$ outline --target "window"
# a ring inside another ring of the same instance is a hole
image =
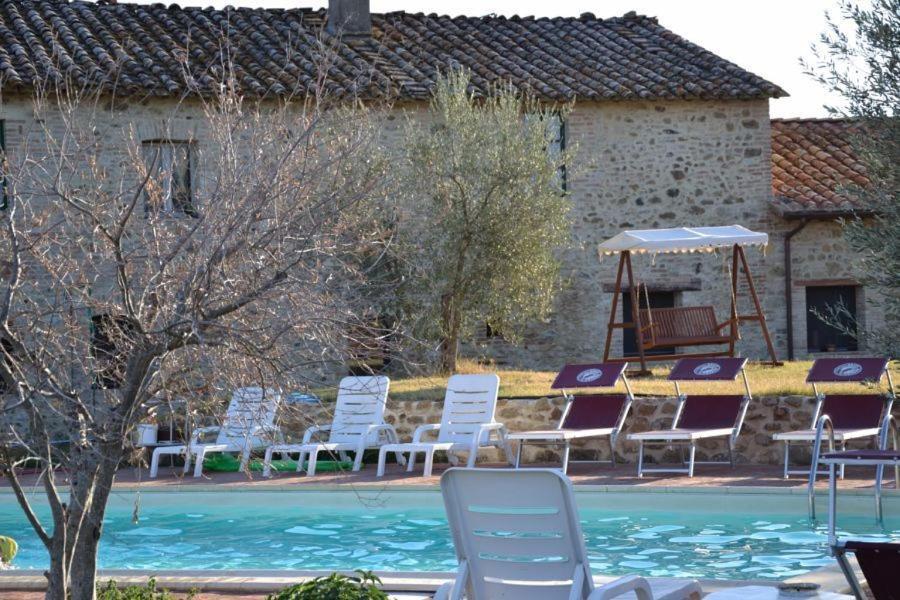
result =
[[[651,308],[671,308],[675,306],[675,291],[650,291],[644,294],[642,286],[639,296],[639,308],[647,308],[648,294]],[[636,338],[636,333],[634,329],[623,329],[623,356],[638,356],[638,350]],[[622,298],[623,322],[632,322],[632,308],[630,292],[624,292]],[[657,347],[645,351],[645,355],[656,355],[673,354],[676,350],[671,347]]]
[[[8,206],[9,201],[8,194],[7,170],[6,157],[6,133],[5,120],[0,120],[0,210],[5,210]]]
[[[101,389],[112,389],[120,387],[122,383],[128,354],[121,350],[128,347],[128,339],[136,330],[135,325],[126,317],[121,316],[115,317],[108,314],[91,316],[91,355],[95,362],[95,387]]]
[[[856,298],[857,286],[848,285],[838,286],[811,286],[806,288],[807,330],[807,348],[809,352],[856,351],[858,347],[856,335],[857,321]]]
[[[145,204],[147,212],[177,215],[198,216],[193,201],[192,170],[192,150],[190,142],[163,140],[153,140],[142,143],[143,159],[150,175],[145,194]]]

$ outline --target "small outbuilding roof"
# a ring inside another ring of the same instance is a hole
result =
[[[764,246],[768,244],[768,237],[766,233],[755,232],[739,225],[724,226],[635,230],[624,231],[600,244],[600,251],[604,254],[611,254],[627,251],[638,253],[666,253],[709,252],[719,248],[728,248],[736,244],[742,246]]]

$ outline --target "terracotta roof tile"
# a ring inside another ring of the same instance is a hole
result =
[[[419,99],[427,98],[437,72],[457,65],[472,69],[474,85],[482,92],[493,82],[507,81],[549,100],[766,98],[787,95],[779,87],[683,39],[658,24],[655,19],[630,13],[620,18],[598,19],[587,13],[579,18],[453,17],[396,12],[372,15],[373,37],[334,40],[338,56],[329,72],[331,92]],[[68,75],[80,85],[104,85],[122,94],[169,95],[186,92],[188,80],[203,90],[211,90],[222,76],[221,47],[227,37],[238,83],[245,92],[260,95],[302,93],[315,83],[318,44],[326,19],[326,10],[225,8],[221,9],[58,0],[0,0],[0,83],[6,86],[32,86],[46,76],[61,80]]]
[[[787,216],[815,213],[844,212],[866,209],[844,192],[843,188],[852,185],[866,185],[868,181],[864,166],[856,157],[851,144],[853,136],[861,131],[859,123],[850,120],[828,119],[801,119],[779,120],[772,120],[772,181],[775,210]]]

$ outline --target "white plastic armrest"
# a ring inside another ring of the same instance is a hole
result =
[[[261,433],[265,435],[268,439],[267,441],[273,441],[277,443],[281,443],[284,441],[284,437],[283,433],[279,427],[275,425],[263,425],[257,433]]]
[[[612,600],[628,592],[633,592],[639,600],[654,600],[649,582],[643,577],[632,575],[622,577],[611,582],[596,588],[588,597],[588,600]]]
[[[395,429],[393,425],[385,423],[380,423],[382,424],[371,425],[368,427],[365,438],[368,438],[368,436],[377,431],[394,432],[396,438]]]
[[[200,435],[208,433],[216,433],[222,428],[219,426],[209,426],[207,427],[197,428],[192,431],[192,437],[191,435],[190,445],[200,444]]]
[[[413,434],[413,443],[420,443],[423,434],[427,432],[434,431],[439,431],[440,427],[440,424],[424,424],[426,425],[421,425],[416,428]]]
[[[307,444],[311,442],[314,435],[321,432],[328,431],[331,429],[331,425],[326,425],[324,426],[315,426],[308,428],[305,432],[303,437],[302,444]]]
[[[478,430],[472,434],[474,437],[473,442],[477,444],[481,444],[482,435],[486,432],[497,431],[500,438],[502,440],[506,438],[506,429],[504,423],[487,423],[480,425]]]

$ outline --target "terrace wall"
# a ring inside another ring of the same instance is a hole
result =
[[[772,435],[779,432],[810,428],[815,398],[802,396],[753,398],[736,449],[736,459],[739,463],[760,464],[781,464],[783,457],[783,444],[772,441]],[[637,397],[616,448],[617,462],[636,463],[637,444],[626,439],[628,433],[669,428],[677,404],[673,398],[651,397]],[[504,423],[511,432],[553,428],[559,420],[564,403],[563,398],[547,398],[533,399],[500,399],[496,410],[497,420]],[[402,441],[409,441],[416,426],[440,422],[442,402],[418,400],[398,401],[391,400],[386,411],[386,421],[394,425]],[[331,423],[330,406],[302,405],[292,407],[282,426],[285,431],[301,435],[304,428],[314,424]],[[597,449],[602,460],[609,460],[609,445],[606,439],[573,443],[572,459],[595,459]],[[727,445],[724,438],[698,441],[697,460],[727,460]],[[527,447],[522,460],[556,461],[559,455],[552,449]],[[675,451],[663,449],[646,450],[645,454],[652,461],[675,462],[679,458]],[[792,453],[792,460],[801,461],[810,459],[808,448],[798,446]],[[503,460],[502,454],[491,449],[484,452],[485,460],[494,462]],[[900,415],[900,410],[895,409],[895,415]]]

